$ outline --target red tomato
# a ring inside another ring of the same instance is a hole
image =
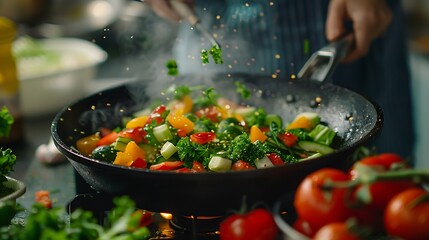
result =
[[[214,140],[216,137],[215,133],[211,132],[200,132],[198,133],[197,133],[190,135],[190,140],[193,142],[200,144],[205,144]]]
[[[147,168],[147,162],[141,158],[137,158],[135,161],[134,160],[130,166],[130,167],[141,168],[145,168],[143,169]]]
[[[215,106],[210,106],[212,107],[203,108],[195,112],[195,115],[200,118],[203,117],[204,117],[213,122],[219,122],[221,119],[221,114],[217,107]]]
[[[281,157],[274,153],[270,153],[268,154],[267,155],[267,156],[273,164],[273,165],[277,166],[279,165],[283,165],[285,164],[283,160],[282,161]]]
[[[119,135],[117,132],[110,132],[110,133],[101,138],[97,143],[97,146],[106,146],[112,144],[114,142],[115,142]]]
[[[313,238],[313,240],[357,240],[361,239],[359,236],[350,231],[350,230],[346,223],[342,222],[334,222],[328,224],[324,226],[319,230],[316,233]]]
[[[48,209],[51,209],[52,207],[52,200],[51,200],[49,191],[44,190],[40,190],[40,191],[35,192],[35,201],[43,206]]]
[[[223,240],[272,240],[276,238],[278,232],[278,228],[271,213],[264,209],[255,209],[245,214],[234,214],[228,217],[221,222],[219,230],[220,232],[220,239]]]
[[[323,168],[312,173],[305,178],[300,184],[295,192],[294,205],[298,215],[298,217],[309,222],[314,228],[315,232],[324,225],[333,222],[341,222],[347,220],[352,215],[352,211],[346,205],[346,189],[342,188],[335,188],[328,191],[320,187],[328,181],[348,181],[349,179],[347,174],[337,169]]]
[[[150,170],[154,170],[167,171],[177,169],[183,165],[183,162],[181,161],[166,161],[161,163],[155,164],[150,166]]]
[[[180,168],[173,170],[174,172],[181,173],[190,173],[193,171],[190,169],[185,167],[181,167],[183,168]]]
[[[192,170],[196,172],[204,172],[206,171],[202,163],[198,162],[199,161],[194,161],[193,164]]]
[[[153,110],[149,116],[149,117],[146,122],[146,124],[150,124],[154,119],[156,122],[156,124],[160,124],[165,120],[162,118],[162,114],[166,111],[166,106],[164,105],[160,105]]]
[[[371,173],[384,172],[389,171],[390,169],[399,167],[404,168],[409,168],[406,161],[397,155],[389,153],[386,153],[377,155],[364,158],[354,164],[350,172],[351,179],[355,179],[363,175],[370,175]],[[379,181],[370,185],[369,188],[372,200],[368,205],[371,209],[375,211],[379,211],[383,212],[387,204],[392,197],[406,189],[416,186],[415,185],[412,180],[400,180],[396,181]],[[360,187],[356,190],[359,191],[361,187]]]
[[[187,134],[186,129],[180,128],[181,129],[177,129],[177,135],[180,137],[185,137]]]
[[[408,189],[394,196],[388,204],[386,208],[384,219],[385,228],[388,234],[394,236],[409,240],[418,239],[429,239],[429,193],[423,189],[419,188],[411,188],[413,189]]]
[[[255,169],[255,167],[254,167],[247,162],[246,162],[242,160],[240,160],[236,161],[232,166],[231,169],[234,170],[238,171],[242,170],[246,170]]]
[[[298,140],[298,137],[292,133],[286,132],[282,134],[278,134],[278,137],[286,146],[291,147],[295,145]]]
[[[294,229],[299,232],[309,237],[313,237],[315,233],[312,226],[306,221],[302,219],[298,218],[294,223],[293,226]]]
[[[143,127],[135,127],[137,128],[122,130],[124,131],[119,132],[118,135],[119,136],[131,139],[137,143],[140,143],[145,141],[146,140],[145,137],[147,134]]]

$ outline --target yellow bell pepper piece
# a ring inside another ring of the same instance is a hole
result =
[[[309,130],[311,130],[312,126],[313,125],[311,120],[303,116],[296,119],[287,126],[287,129],[294,129],[301,128]]]
[[[124,152],[118,152],[116,156],[115,161],[112,163],[115,164],[125,166],[129,166],[138,158],[145,160],[145,151],[137,145],[135,141],[130,141],[125,148]]]
[[[141,116],[134,118],[127,122],[126,127],[128,129],[132,129],[138,127],[144,127],[149,117],[150,116]]]
[[[183,129],[186,133],[187,134],[193,131],[195,124],[185,116],[180,114],[180,115],[169,114],[167,117],[167,120],[174,128],[179,129]]]
[[[250,130],[250,139],[252,143],[256,142],[258,139],[260,142],[264,142],[268,137],[255,125],[253,125]]]
[[[171,106],[169,107],[172,114],[177,115],[185,114],[191,112],[193,107],[193,102],[192,98],[188,95],[185,95],[181,100],[172,102]]]

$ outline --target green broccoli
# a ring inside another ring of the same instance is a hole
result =
[[[247,162],[254,166],[254,161],[261,158],[265,157],[265,152],[260,148],[258,144],[256,144],[252,143],[246,133],[238,136],[235,139],[230,142],[230,146],[227,153],[227,158],[231,159],[233,161],[242,160]]]

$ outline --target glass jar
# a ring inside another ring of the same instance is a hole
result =
[[[10,113],[15,119],[8,137],[0,137],[0,146],[14,144],[22,141],[23,137],[22,116],[21,117],[19,98],[19,81],[17,75],[17,67],[12,52],[13,41],[15,40],[16,34],[16,27],[15,23],[6,18],[0,16],[0,108],[7,107]]]

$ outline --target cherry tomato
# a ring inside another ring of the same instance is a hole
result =
[[[211,106],[209,107],[203,108],[195,112],[195,115],[200,118],[203,117],[204,117],[213,122],[219,122],[221,119],[222,114],[221,113],[216,106]]]
[[[329,190],[323,190],[322,187],[327,181],[345,181],[349,180],[348,175],[344,172],[337,169],[327,168],[323,168],[312,173],[305,178],[300,184],[295,192],[294,205],[298,215],[298,217],[309,222],[314,228],[315,232],[324,225],[333,222],[341,222],[347,220],[352,214],[352,210],[346,206],[346,189],[342,188],[336,188]]]
[[[298,141],[298,137],[292,133],[286,132],[282,134],[278,134],[278,138],[287,146],[290,147],[294,146],[297,142]]]
[[[105,135],[97,142],[97,146],[106,146],[112,144],[114,142],[115,142],[119,135],[117,132],[111,132],[106,135]]]
[[[278,231],[277,226],[271,213],[264,209],[258,208],[244,214],[234,214],[228,217],[221,222],[219,230],[220,232],[220,239],[223,240],[272,240],[276,238]]]
[[[156,164],[150,166],[150,170],[156,170],[167,171],[177,169],[183,165],[183,162],[181,161],[166,161],[164,162],[163,162]]]
[[[164,105],[160,105],[153,110],[149,116],[149,117],[146,122],[146,124],[150,124],[154,119],[156,123],[156,124],[160,124],[165,120],[162,118],[162,114],[166,111],[166,106]]]
[[[418,239],[429,239],[429,192],[428,192],[421,188],[410,188],[394,196],[388,204],[386,208],[384,219],[384,223],[387,234],[409,240]]]
[[[134,160],[130,166],[131,167],[139,168],[143,168],[143,169],[147,168],[147,162],[141,158],[136,158],[138,159]]]
[[[315,233],[315,232],[309,222],[300,218],[298,218],[293,224],[293,228],[297,231],[309,237],[313,237]]]
[[[35,193],[35,201],[43,206],[48,209],[51,209],[52,207],[52,200],[51,200],[49,191],[44,190],[40,190],[36,192]]]
[[[205,144],[214,140],[216,137],[215,133],[211,132],[200,132],[190,135],[190,140],[193,142],[200,144]]]
[[[246,170],[255,169],[255,167],[254,167],[247,162],[246,162],[242,160],[240,160],[236,161],[232,166],[231,169],[234,170],[240,171],[241,170]]]
[[[390,170],[395,167],[408,168],[407,162],[396,154],[388,153],[384,153],[378,155],[367,157],[355,163],[350,171],[351,179],[355,179],[362,175],[369,175],[375,172],[385,172]],[[411,180],[399,180],[397,181],[379,181],[370,185],[369,187],[369,191],[371,195],[371,202],[367,205],[374,211],[378,211],[383,212],[387,204],[392,197],[406,189],[416,186]],[[357,189],[358,192],[363,186]]]
[[[273,164],[273,165],[277,166],[279,165],[283,165],[285,164],[283,160],[282,161],[281,157],[274,153],[270,153],[268,154],[267,155],[267,156]]]
[[[360,237],[352,232],[351,232],[349,228],[345,222],[334,222],[326,225],[317,231],[312,240],[357,240],[361,239]]]
[[[196,172],[204,172],[206,171],[202,163],[198,162],[199,161],[194,161],[193,164],[192,170]]]
[[[120,132],[118,135],[119,136],[131,139],[137,143],[145,142],[146,141],[145,137],[147,134],[143,127],[135,127],[137,128],[130,129],[126,129]]]

